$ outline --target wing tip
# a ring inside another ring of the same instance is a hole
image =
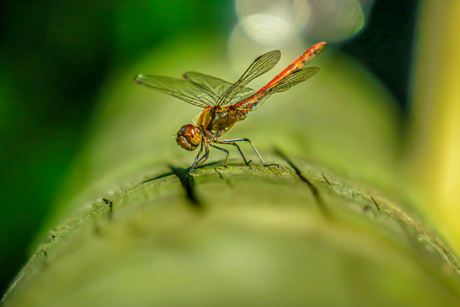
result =
[[[144,78],[144,75],[140,74],[139,74],[136,76],[135,77],[133,81],[137,84],[142,85],[143,83],[140,79]]]

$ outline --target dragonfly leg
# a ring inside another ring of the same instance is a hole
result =
[[[256,153],[263,164],[263,165],[267,167],[270,166],[280,166],[277,164],[266,164],[261,156],[253,144],[249,139],[245,138],[240,138],[242,139],[233,139],[223,140],[220,142],[229,143],[243,141],[248,142],[252,147],[255,152]]]
[[[201,143],[200,149],[191,167],[190,166],[190,171],[193,171],[197,166],[199,159],[200,156],[203,150],[203,143]]]
[[[249,162],[250,164],[251,160],[248,161],[245,157],[239,146],[234,142],[228,142],[225,140],[217,140],[216,143],[223,144],[227,144],[236,146],[239,151],[239,152],[243,158],[245,163],[246,163],[247,166],[249,166]]]
[[[204,146],[205,148],[205,153],[199,160],[196,164],[194,169],[193,170],[200,166],[205,162],[208,160],[209,156],[209,150],[208,143],[205,142]]]
[[[223,166],[228,169],[227,164],[229,157],[229,151],[223,148],[216,146],[211,143],[209,145],[226,153],[226,158]]]

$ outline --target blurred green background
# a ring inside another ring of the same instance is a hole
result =
[[[88,139],[90,123],[100,97],[115,89],[104,84],[118,72],[128,70],[147,54],[170,53],[178,55],[188,52],[187,43],[192,42],[198,46],[203,39],[205,46],[224,46],[235,37],[235,26],[241,21],[243,12],[236,13],[234,1],[188,0],[162,1],[86,1],[65,1],[51,0],[19,2],[8,0],[0,3],[0,168],[1,174],[0,193],[2,197],[0,220],[0,289],[1,293],[28,258],[30,243],[53,209],[57,191],[61,189],[67,179],[66,173]],[[353,11],[340,17],[344,20],[359,20],[343,33],[336,33],[333,26],[317,22],[312,26],[304,26],[296,35],[311,42],[328,40],[328,48],[347,54],[356,60],[356,69],[368,69],[392,95],[399,109],[395,111],[401,138],[406,132],[410,95],[410,78],[413,59],[413,44],[418,14],[418,1],[377,0],[356,2],[362,6],[361,19],[353,19]],[[238,51],[246,54],[246,59],[254,59],[260,52],[248,48]],[[138,71],[170,76],[165,62],[161,71]],[[184,72],[191,69],[203,71],[191,62]],[[323,9],[318,11],[317,16],[329,13]],[[128,84],[132,79],[116,80]],[[175,46],[176,50],[168,50],[165,46]],[[320,1],[309,1],[313,7]],[[299,55],[303,49],[291,51]],[[215,49],[225,53],[225,47]],[[267,44],[276,48],[276,42]],[[232,46],[228,52],[231,59]],[[240,65],[248,65],[246,60]]]

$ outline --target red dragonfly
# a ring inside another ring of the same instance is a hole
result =
[[[188,72],[183,75],[184,79],[138,74],[134,81],[138,84],[151,88],[178,98],[190,104],[204,109],[199,115],[196,123],[183,125],[177,133],[176,141],[178,145],[187,150],[192,151],[200,147],[198,154],[189,170],[192,171],[204,163],[209,157],[209,145],[226,153],[226,158],[223,166],[227,167],[229,151],[216,145],[231,145],[236,146],[247,165],[251,162],[246,160],[240,148],[236,142],[244,141],[250,144],[262,162],[264,166],[271,166],[277,164],[266,164],[257,150],[250,140],[246,138],[221,140],[218,139],[237,122],[245,119],[248,113],[260,105],[274,93],[283,92],[313,76],[319,71],[319,67],[303,67],[310,61],[322,50],[326,43],[321,42],[308,49],[284,70],[266,85],[256,92],[252,89],[246,86],[249,82],[271,70],[279,61],[281,54],[279,50],[270,51],[258,57],[235,83],[231,83],[218,78],[196,72]],[[204,148],[205,153],[201,156]]]

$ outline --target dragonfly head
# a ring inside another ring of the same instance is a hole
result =
[[[191,124],[187,124],[189,125],[184,125],[181,127],[177,133],[176,141],[178,145],[187,150],[192,151],[198,148],[198,147],[202,141],[202,136],[200,128]]]

